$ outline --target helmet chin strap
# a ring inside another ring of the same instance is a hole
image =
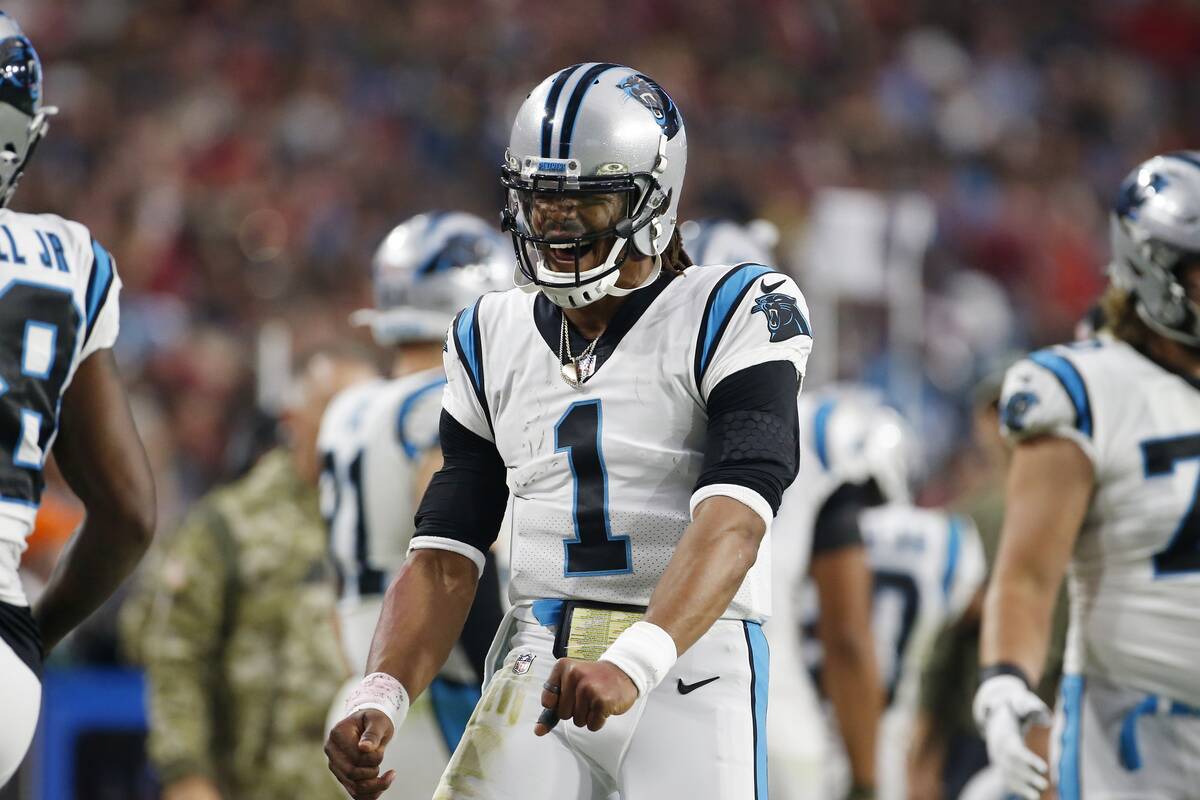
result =
[[[647,287],[653,283],[660,276],[662,268],[662,259],[660,254],[653,257],[653,267],[650,273],[646,279],[636,286],[628,288],[619,287],[615,285],[607,291],[607,295],[620,296],[626,296],[631,293]]]

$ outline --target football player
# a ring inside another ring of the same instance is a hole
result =
[[[396,776],[378,771],[380,756],[411,701],[432,680],[458,634],[500,519],[511,542],[510,610],[495,640],[485,692],[434,796],[438,798],[601,798],[615,791],[625,797],[765,798],[767,651],[760,624],[770,610],[768,527],[797,466],[796,397],[811,345],[807,308],[793,280],[762,265],[692,268],[675,229],[687,157],[684,121],[669,95],[647,75],[612,63],[586,63],[559,70],[533,89],[518,111],[501,173],[509,198],[504,217],[518,256],[518,289],[485,296],[460,313],[450,328],[440,437],[445,461],[423,498],[408,559],[389,590],[364,680],[326,746],[332,770],[354,797],[373,797]]]
[[[801,648],[800,591],[806,580],[812,541],[813,519],[804,513],[833,486],[823,478],[819,463],[812,460],[809,447],[802,446],[801,463],[809,462],[802,478],[785,492],[774,529],[787,534],[772,537],[772,617],[763,625],[771,653],[772,678],[769,687],[767,732],[770,794],[779,799],[821,797],[826,773],[826,724]],[[682,222],[679,230],[688,253],[700,264],[733,264],[747,262],[776,265],[773,249],[779,234],[770,223],[759,219],[745,226],[729,219],[707,219]],[[858,551],[862,577],[861,620],[834,619],[845,639],[869,654],[871,641],[868,629],[866,558]],[[836,695],[862,709],[863,688],[853,683],[865,670],[857,669],[838,673],[849,690]],[[844,592],[853,592],[850,582],[842,580],[835,566],[821,585]],[[861,665],[853,647],[841,649],[849,662]],[[879,684],[873,672],[866,671],[867,691]],[[874,728],[874,716],[866,724]]]
[[[1003,772],[1008,789],[1024,798],[1035,798],[1049,783],[1048,766],[1023,743],[1023,727],[1049,722],[1049,711],[1028,687],[1037,681],[1046,650],[1055,595],[1066,571],[1071,607],[1063,678],[1051,745],[1058,795],[1063,798],[1195,798],[1194,765],[1200,761],[1200,510],[1200,232],[1200,151],[1161,154],[1139,165],[1122,183],[1111,219],[1112,262],[1103,318],[1109,336],[1035,352],[1008,371],[1001,401],[1003,431],[1016,443],[1008,478],[1006,512],[997,561],[985,600],[981,646],[982,672],[973,707],[992,761]]]
[[[153,534],[156,513],[153,481],[111,351],[119,329],[118,296],[121,285],[112,258],[81,224],[57,216],[16,213],[5,208],[55,109],[42,105],[42,72],[37,53],[14,19],[0,12],[0,207],[0,286],[0,706],[5,716],[0,732],[0,787],[13,775],[32,739],[39,711],[42,658],[73,628],[107,599],[137,564]],[[64,551],[51,578],[31,613],[18,576],[19,562],[44,489],[43,465],[52,448],[63,476],[87,508],[86,519]]]
[[[438,423],[446,377],[442,363],[444,335],[456,312],[486,292],[512,288],[513,257],[507,241],[479,217],[460,212],[426,212],[395,227],[382,242],[372,262],[376,307],[356,312],[351,321],[369,326],[377,343],[395,352],[391,380],[370,381],[347,389],[332,401],[323,418],[318,445],[323,466],[322,508],[330,523],[331,547],[340,578],[340,628],[348,660],[361,677],[388,583],[402,564],[412,533],[415,508],[441,458],[438,443]],[[400,735],[405,738],[390,750],[387,767],[403,770],[407,777],[405,789],[408,797],[429,798],[478,698],[486,652],[502,616],[494,561],[489,559],[460,643],[426,693],[432,701]],[[332,707],[330,727],[344,716],[344,701],[359,679],[354,678]]]
[[[921,666],[939,630],[959,619],[981,587],[986,570],[983,547],[975,526],[968,518],[938,510],[914,507],[910,488],[917,471],[916,437],[903,417],[868,390],[841,387],[806,396],[801,409],[802,433],[817,464],[805,474],[821,474],[833,489],[817,520],[820,537],[833,539],[814,550],[814,577],[821,582],[822,559],[834,557],[853,543],[862,543],[870,572],[871,598],[871,630],[885,698],[875,749],[875,797],[901,800],[905,796],[907,747],[916,717]],[[821,646],[837,634],[827,631],[805,649],[816,672],[828,686],[830,664]],[[860,497],[858,511],[838,510],[839,498]],[[814,628],[817,632],[828,626],[828,609],[823,605]],[[854,782],[861,785],[860,769],[850,763]],[[845,780],[831,769],[831,784]],[[826,587],[818,601],[835,595]],[[853,744],[847,736],[847,749],[852,753]],[[838,711],[838,720],[848,717],[844,711]]]

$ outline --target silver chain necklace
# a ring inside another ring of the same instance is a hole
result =
[[[559,351],[558,355],[561,368],[561,376],[566,384],[575,389],[580,389],[585,381],[592,375],[595,369],[595,357],[594,353],[599,337],[592,340],[577,357],[571,354],[569,338],[568,322],[564,312],[562,316]]]

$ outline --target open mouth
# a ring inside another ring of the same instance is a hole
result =
[[[591,242],[577,246],[574,242],[558,245],[552,244],[545,247],[543,251],[553,265],[574,269],[576,262],[576,252],[581,263],[594,248],[596,242]]]
[[[779,326],[780,320],[779,310],[770,307],[766,312],[767,316],[768,328],[773,330]]]

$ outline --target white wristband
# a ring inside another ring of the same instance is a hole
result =
[[[626,673],[639,691],[639,696],[644,696],[662,682],[675,663],[678,657],[676,645],[670,634],[655,624],[642,620],[629,627],[609,646],[599,660],[612,663]]]
[[[409,710],[410,702],[407,692],[399,681],[394,677],[385,673],[376,672],[367,675],[348,697],[345,704],[346,711],[345,716],[349,717],[365,709],[376,709],[386,714],[397,730],[403,722]]]

